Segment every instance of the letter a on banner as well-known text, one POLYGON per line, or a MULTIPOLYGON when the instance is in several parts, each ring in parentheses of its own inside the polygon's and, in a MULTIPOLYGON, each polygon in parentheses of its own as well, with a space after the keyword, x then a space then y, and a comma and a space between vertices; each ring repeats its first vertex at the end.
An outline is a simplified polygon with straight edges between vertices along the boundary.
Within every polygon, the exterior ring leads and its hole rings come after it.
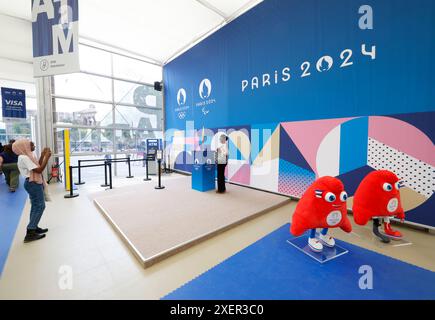
POLYGON ((79 63, 78 42, 78 0, 32 0, 32 25, 33 47, 33 55, 34 77, 38 77, 77 72, 80 71, 79 63))

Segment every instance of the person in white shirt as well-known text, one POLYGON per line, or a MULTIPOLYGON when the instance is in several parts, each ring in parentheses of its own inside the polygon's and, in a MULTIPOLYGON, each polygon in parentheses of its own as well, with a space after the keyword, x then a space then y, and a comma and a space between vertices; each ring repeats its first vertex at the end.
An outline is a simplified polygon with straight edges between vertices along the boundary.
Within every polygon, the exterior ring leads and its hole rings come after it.
POLYGON ((27 231, 24 242, 30 242, 44 238, 48 229, 41 229, 38 225, 45 209, 45 204, 44 189, 46 186, 42 173, 46 168, 48 161, 51 156, 51 152, 49 148, 44 148, 38 161, 33 153, 35 151, 35 147, 34 143, 26 139, 19 139, 12 144, 12 149, 14 153, 18 155, 18 161, 17 165, 20 172, 25 178, 24 188, 28 192, 31 203, 30 220, 27 227, 27 231))
POLYGON ((219 141, 221 145, 221 146, 217 148, 217 174, 218 188, 217 193, 225 193, 226 191, 225 180, 225 169, 227 165, 228 161, 228 148, 227 144, 228 138, 225 134, 223 134, 219 137, 219 141))

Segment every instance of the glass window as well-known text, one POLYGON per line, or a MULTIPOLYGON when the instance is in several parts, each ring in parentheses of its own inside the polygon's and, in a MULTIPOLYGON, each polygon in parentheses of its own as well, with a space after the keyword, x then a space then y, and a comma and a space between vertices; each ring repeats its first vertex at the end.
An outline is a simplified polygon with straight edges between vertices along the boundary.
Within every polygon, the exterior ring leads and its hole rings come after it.
POLYGON ((114 81, 114 95, 116 104, 131 104, 141 106, 153 107, 157 107, 162 108, 163 100, 161 92, 155 91, 154 87, 143 85, 122 81, 114 81))
MULTIPOLYGON (((155 91, 153 85, 146 85, 142 84, 161 80, 162 68, 131 58, 82 45, 80 49, 81 73, 54 76, 53 118, 56 125, 55 133, 55 152, 61 156, 63 152, 63 141, 62 128, 71 127, 71 151, 73 157, 96 157, 109 156, 113 158, 128 155, 135 157, 143 157, 147 138, 162 138, 163 102, 162 92, 155 91), (96 73, 91 75, 85 72, 96 73)), ((143 162, 134 162, 142 171, 143 162)), ((115 165, 120 171, 126 166, 115 165)))
POLYGON ((124 130, 116 130, 116 150, 118 153, 133 154, 136 152, 143 152, 146 148, 146 140, 154 138, 161 138, 161 132, 157 131, 135 130, 130 130, 126 129, 124 130))
POLYGON ((111 79, 102 77, 79 73, 73 73, 75 74, 60 75, 55 77, 55 94, 63 96, 87 99, 110 101, 112 100, 112 92, 111 79))
POLYGON ((32 122, 28 121, 9 121, 0 123, 0 141, 2 144, 6 144, 12 139, 26 138, 31 140, 35 140, 32 134, 32 122))
POLYGON ((119 152, 125 152, 127 153, 134 149, 136 144, 135 142, 136 136, 133 132, 133 131, 127 128, 124 130, 116 130, 115 136, 116 146, 116 151, 119 152))
POLYGON ((133 129, 161 129, 161 123, 162 111, 145 108, 128 106, 123 106, 117 105, 115 113, 116 126, 122 125, 127 125, 133 129))
POLYGON ((135 132, 135 136, 137 139, 138 150, 142 151, 146 149, 146 140, 149 139, 153 139, 157 138, 161 139, 162 137, 162 131, 158 131, 138 130, 134 130, 135 132))
POLYGON ((117 55, 113 55, 114 77, 141 82, 153 84, 156 81, 162 81, 162 67, 147 63, 136 59, 128 58, 123 56, 117 55))
POLYGON ((63 124, 87 126, 108 126, 113 124, 112 108, 113 108, 111 104, 96 103, 92 102, 55 98, 53 102, 54 118, 54 122, 57 124, 63 124))
MULTIPOLYGON (((81 153, 85 152, 87 153, 92 152, 96 153, 109 152, 113 152, 113 129, 96 129, 74 128, 70 128, 70 135, 71 153, 81 153)), ((56 145, 56 154, 63 154, 64 151, 63 146, 63 129, 60 128, 55 129, 56 145)))
POLYGON ((79 53, 80 61, 80 68, 82 71, 86 71, 100 74, 104 75, 111 76, 111 53, 101 50, 96 49, 85 45, 79 45, 80 55, 79 53))

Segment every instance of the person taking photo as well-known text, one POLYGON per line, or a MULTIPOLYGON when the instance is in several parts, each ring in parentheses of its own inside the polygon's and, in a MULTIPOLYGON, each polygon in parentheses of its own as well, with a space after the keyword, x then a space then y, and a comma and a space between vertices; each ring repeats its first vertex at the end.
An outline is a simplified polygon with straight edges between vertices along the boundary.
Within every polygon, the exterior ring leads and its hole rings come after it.
POLYGON ((49 148, 44 148, 39 159, 36 158, 33 152, 35 151, 35 144, 29 140, 25 139, 21 139, 14 142, 12 147, 13 152, 18 155, 18 168, 20 172, 25 178, 24 188, 28 192, 31 204, 30 220, 27 226, 27 231, 24 242, 29 242, 41 239, 45 237, 45 233, 49 230, 41 228, 38 225, 45 209, 45 201, 44 188, 47 188, 42 174, 46 167, 49 159, 51 156, 51 152, 49 148))

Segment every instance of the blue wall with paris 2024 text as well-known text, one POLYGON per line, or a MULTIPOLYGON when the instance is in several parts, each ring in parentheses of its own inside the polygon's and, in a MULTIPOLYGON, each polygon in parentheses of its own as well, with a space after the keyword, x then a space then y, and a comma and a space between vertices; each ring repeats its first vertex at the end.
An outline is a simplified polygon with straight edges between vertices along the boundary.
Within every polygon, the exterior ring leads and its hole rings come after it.
MULTIPOLYGON (((318 0, 296 1, 265 0, 261 3, 164 66, 166 146, 170 145, 172 161, 190 159, 193 150, 198 149, 198 136, 207 131, 212 134, 231 128, 244 128, 248 134, 230 133, 230 147, 235 150, 230 158, 227 176, 228 180, 272 191, 299 196, 316 177, 327 174, 343 178, 352 191, 369 171, 384 168, 395 172, 406 184, 407 220, 435 227, 435 206, 432 194, 435 187, 435 151, 433 146, 435 114, 435 65, 432 60, 435 55, 435 1, 388 0, 382 1, 338 0, 324 1, 318 0), (270 168, 264 179, 253 170, 266 160, 270 168), (270 132, 257 139, 253 129, 266 127, 270 132), (251 143, 247 151, 238 145, 245 138, 251 143), (259 152, 266 147, 270 149, 270 155, 264 159, 264 152, 259 152)), ((180 169, 191 170, 184 163, 175 163, 180 169)))

